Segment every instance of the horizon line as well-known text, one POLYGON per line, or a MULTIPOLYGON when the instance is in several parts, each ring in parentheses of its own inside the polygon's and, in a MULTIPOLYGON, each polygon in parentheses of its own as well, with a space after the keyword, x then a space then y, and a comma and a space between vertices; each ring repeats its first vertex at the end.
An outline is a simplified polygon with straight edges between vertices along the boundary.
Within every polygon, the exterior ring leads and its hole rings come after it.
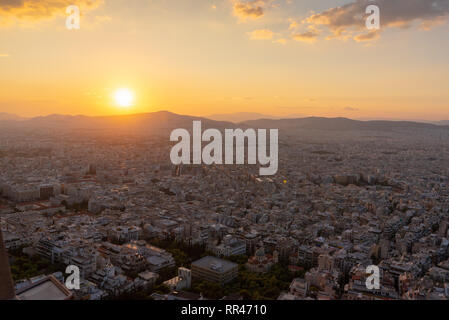
POLYGON ((203 118, 208 120, 229 122, 236 123, 249 121, 268 120, 281 120, 304 119, 311 118, 334 119, 344 119, 365 122, 376 121, 399 122, 409 122, 433 124, 448 121, 447 119, 433 120, 398 118, 390 118, 386 117, 382 118, 376 117, 365 117, 355 118, 344 116, 318 116, 310 115, 296 116, 295 114, 282 116, 276 115, 260 114, 262 117, 258 118, 236 121, 223 119, 217 120, 210 117, 217 116, 235 116, 239 114, 259 114, 256 112, 240 112, 219 114, 201 115, 183 114, 174 112, 167 110, 160 110, 156 111, 148 112, 124 113, 101 115, 72 114, 54 113, 44 115, 30 116, 21 116, 13 113, 5 112, 0 112, 0 115, 5 115, 18 118, 19 119, 4 119, 0 121, 25 121, 40 118, 44 118, 57 116, 72 117, 100 118, 113 117, 122 117, 144 115, 162 113, 167 113, 179 116, 194 117, 203 118))

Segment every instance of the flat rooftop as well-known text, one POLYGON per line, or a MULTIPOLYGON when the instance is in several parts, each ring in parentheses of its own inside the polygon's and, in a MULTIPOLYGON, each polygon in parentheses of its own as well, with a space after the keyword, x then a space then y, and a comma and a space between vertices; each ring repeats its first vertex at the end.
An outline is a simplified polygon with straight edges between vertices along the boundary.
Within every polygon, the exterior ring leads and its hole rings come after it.
POLYGON ((226 272, 234 268, 238 267, 239 266, 235 263, 225 260, 221 259, 211 256, 207 256, 200 259, 193 262, 192 261, 192 266, 196 266, 204 269, 208 269, 212 271, 219 272, 226 272))
POLYGON ((58 283, 56 279, 48 277, 34 284, 27 288, 21 290, 16 294, 20 300, 65 300, 71 298, 71 292, 58 283))

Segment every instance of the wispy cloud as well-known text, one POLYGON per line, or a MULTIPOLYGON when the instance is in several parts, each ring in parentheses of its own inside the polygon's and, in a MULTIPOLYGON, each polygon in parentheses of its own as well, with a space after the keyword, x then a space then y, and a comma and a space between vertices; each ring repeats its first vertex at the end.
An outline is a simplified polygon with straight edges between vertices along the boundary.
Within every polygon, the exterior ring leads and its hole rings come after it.
POLYGON ((0 53, 0 58, 10 57, 9 56, 11 55, 4 53, 0 53))
POLYGON ((250 39, 257 40, 268 40, 273 38, 274 34, 275 33, 270 30, 266 29, 262 29, 258 30, 255 30, 251 32, 248 33, 250 37, 250 39))
POLYGON ((358 34, 353 37, 353 39, 357 42, 366 42, 376 40, 379 38, 380 38, 380 32, 379 32, 375 30, 370 32, 358 34))
POLYGON ((319 34, 317 32, 313 31, 306 31, 308 32, 300 33, 296 33, 292 35, 292 38, 297 41, 302 42, 307 42, 312 43, 317 41, 318 39, 319 34))
POLYGON ((233 5, 234 15, 238 17, 238 18, 242 20, 247 20, 245 19, 250 18, 254 19, 262 17, 264 14, 265 1, 261 0, 254 0, 252 1, 235 1, 233 5))
POLYGON ((368 6, 373 4, 379 6, 380 10, 381 31, 394 27, 409 28, 417 25, 423 29, 428 30, 437 25, 446 23, 449 18, 449 0, 379 0, 375 1, 367 0, 358 0, 343 6, 331 8, 321 13, 316 13, 312 14, 302 21, 303 25, 318 27, 320 26, 327 27, 331 33, 326 39, 341 39, 345 40, 351 38, 358 42, 377 40, 380 36, 380 32, 371 32, 367 30, 365 24, 367 16, 364 12, 368 6))
MULTIPOLYGON (((368 45, 379 39, 385 30, 393 28, 419 28, 423 30, 429 30, 437 26, 445 24, 449 19, 449 0, 355 0, 345 5, 330 8, 321 12, 312 12, 306 18, 298 20, 287 18, 288 28, 276 31, 276 35, 280 36, 280 40, 272 42, 285 43, 288 38, 299 42, 314 43, 321 39, 326 40, 336 39, 345 41, 351 39, 356 42, 368 45), (377 5, 380 9, 380 30, 367 30, 366 21, 370 14, 365 13, 369 5, 377 5)), ((234 14, 242 21, 249 19, 257 19, 263 17, 268 9, 278 7, 280 3, 273 0, 230 0, 233 5, 234 14)), ((274 35, 257 30, 250 33, 250 39, 272 39, 274 35)))
POLYGON ((267 9, 277 7, 276 0, 230 0, 232 4, 233 8, 233 12, 235 16, 239 18, 239 20, 244 22, 250 19, 257 19, 263 17, 265 14, 267 9))
POLYGON ((282 38, 275 40, 274 43, 283 44, 283 45, 287 43, 287 39, 283 38, 282 38))
POLYGON ((38 21, 51 19, 66 14, 66 9, 68 6, 76 4, 80 8, 82 12, 85 12, 96 8, 104 2, 103 0, 79 0, 75 1, 71 0, 38 0, 40 1, 32 0, 1 0, 0 5, 0 16, 2 17, 0 25, 8 25, 15 22, 26 23, 33 23, 38 21))

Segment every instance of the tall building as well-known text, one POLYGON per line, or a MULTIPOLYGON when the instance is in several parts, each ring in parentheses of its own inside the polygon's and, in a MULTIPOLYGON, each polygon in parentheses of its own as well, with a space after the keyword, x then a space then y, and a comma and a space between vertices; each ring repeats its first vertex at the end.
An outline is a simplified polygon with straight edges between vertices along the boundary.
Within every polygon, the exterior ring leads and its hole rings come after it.
POLYGON ((0 228, 0 300, 9 300, 15 298, 15 292, 11 275, 9 261, 7 252, 3 242, 3 236, 0 228))

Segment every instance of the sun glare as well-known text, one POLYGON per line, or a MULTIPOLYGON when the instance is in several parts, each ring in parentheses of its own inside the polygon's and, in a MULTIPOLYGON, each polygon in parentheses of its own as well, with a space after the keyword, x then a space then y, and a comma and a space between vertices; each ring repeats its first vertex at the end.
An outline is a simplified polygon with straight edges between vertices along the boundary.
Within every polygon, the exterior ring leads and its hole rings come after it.
POLYGON ((131 90, 124 88, 122 89, 118 89, 115 93, 114 95, 116 104, 120 107, 122 107, 124 108, 132 106, 134 98, 133 92, 131 90))

